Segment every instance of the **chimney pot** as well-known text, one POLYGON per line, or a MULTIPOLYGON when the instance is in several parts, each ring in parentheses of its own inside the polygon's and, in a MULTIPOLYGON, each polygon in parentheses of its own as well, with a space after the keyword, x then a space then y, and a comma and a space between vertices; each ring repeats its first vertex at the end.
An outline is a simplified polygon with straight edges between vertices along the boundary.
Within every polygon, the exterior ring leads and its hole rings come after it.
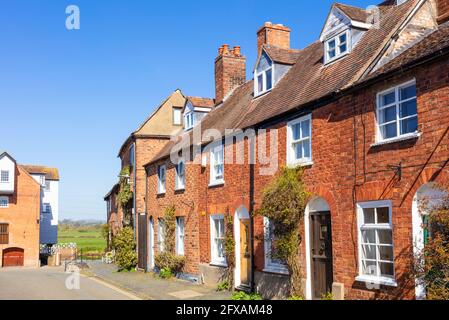
POLYGON ((241 48, 240 46, 236 46, 233 48, 233 52, 234 56, 239 57, 241 56, 241 48))
POLYGON ((222 46, 223 50, 223 55, 228 55, 229 53, 229 45, 227 44, 225 44, 222 46))

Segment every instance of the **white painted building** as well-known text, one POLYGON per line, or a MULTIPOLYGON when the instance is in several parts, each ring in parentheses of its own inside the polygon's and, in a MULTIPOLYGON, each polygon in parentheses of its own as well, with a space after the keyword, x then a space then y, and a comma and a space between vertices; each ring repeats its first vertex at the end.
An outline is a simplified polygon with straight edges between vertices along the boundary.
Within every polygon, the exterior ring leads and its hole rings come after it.
POLYGON ((59 176, 58 169, 41 166, 24 165, 24 167, 28 172, 41 186, 41 204, 40 227, 40 243, 49 245, 58 243, 58 229, 59 207, 59 176))

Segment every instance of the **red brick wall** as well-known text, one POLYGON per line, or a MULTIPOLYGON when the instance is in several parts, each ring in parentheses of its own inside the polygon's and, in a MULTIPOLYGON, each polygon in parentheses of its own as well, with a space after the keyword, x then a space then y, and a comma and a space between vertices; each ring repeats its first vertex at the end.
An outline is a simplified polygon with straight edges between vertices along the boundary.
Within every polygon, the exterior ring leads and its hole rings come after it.
MULTIPOLYGON (((411 253, 412 239, 412 201, 417 189, 433 177, 438 182, 448 182, 449 177, 447 165, 440 173, 439 169, 449 157, 449 137, 446 131, 449 125, 449 64, 446 60, 415 70, 342 98, 336 102, 313 111, 313 165, 305 170, 305 180, 311 191, 316 195, 325 198, 331 208, 333 243, 333 256, 334 282, 344 283, 347 299, 399 298, 414 298, 414 283, 407 278, 407 256, 411 253), (358 274, 357 239, 357 221, 354 203, 381 199, 393 200, 394 252, 398 288, 383 287, 379 290, 368 291, 363 284, 356 283, 354 279, 358 274), (417 82, 419 129, 422 135, 419 139, 376 147, 371 147, 375 140, 375 120, 376 94, 383 90, 412 79, 414 76, 417 82), (401 163, 403 167, 402 178, 400 182, 386 166, 401 163), (437 143, 443 138, 438 148, 437 143)), ((256 208, 261 204, 260 193, 271 178, 258 176, 256 180, 256 208)), ((285 126, 279 132, 280 165, 285 164, 285 126)), ((256 245, 256 268, 262 270, 264 258, 261 254, 263 246, 261 242, 256 245)), ((259 217, 255 232, 262 238, 263 226, 259 217)))
POLYGON ((290 49, 290 34, 291 30, 287 27, 280 25, 274 24, 267 22, 261 27, 257 33, 257 40, 258 54, 260 54, 262 46, 265 44, 285 49, 290 49))
MULTIPOLYGON (((432 180, 439 182, 449 182, 448 166, 438 170, 449 157, 449 137, 446 131, 449 125, 449 62, 445 60, 413 70, 343 97, 312 112, 312 133, 313 165, 306 168, 304 179, 310 191, 326 200, 331 210, 332 228, 334 282, 344 283, 347 299, 384 299, 414 298, 414 282, 407 277, 408 256, 411 252, 412 240, 411 210, 413 197, 420 186, 432 180), (358 257, 356 203, 382 199, 391 200, 393 204, 395 270, 399 288, 383 287, 379 290, 368 290, 365 285, 356 282, 355 278, 358 274, 358 257), (415 78, 417 83, 419 130, 422 134, 418 139, 374 147, 376 95, 380 91, 405 82, 415 78), (400 163, 403 167, 401 180, 386 166, 400 163)), ((150 215, 155 217, 155 231, 157 240, 157 218, 163 215, 164 207, 173 204, 177 205, 177 214, 191 216, 186 219, 186 239, 187 273, 197 273, 199 263, 210 263, 210 227, 209 218, 211 214, 233 214, 240 205, 250 208, 250 165, 225 164, 225 185, 216 187, 208 187, 210 167, 203 168, 199 165, 187 165, 187 187, 184 193, 174 193, 174 167, 167 166, 167 194, 157 197, 157 165, 151 166, 148 177, 149 189, 147 201, 150 215)), ((255 266, 257 271, 263 271, 265 256, 263 242, 263 218, 255 217, 255 266)), ((255 211, 260 207, 262 191, 274 177, 260 175, 259 170, 262 166, 258 163, 254 168, 255 211)), ((279 168, 286 163, 286 122, 275 125, 269 129, 278 129, 278 148, 279 168)), ((302 243, 302 264, 305 268, 305 247, 302 243)))
POLYGON ((154 224, 154 234, 155 254, 157 255, 159 251, 158 236, 158 219, 163 218, 165 209, 174 204, 177 217, 185 217, 185 243, 184 243, 186 262, 185 273, 197 274, 200 254, 199 237, 200 229, 199 222, 200 210, 199 212, 198 193, 202 190, 199 186, 198 180, 201 168, 200 164, 187 163, 185 168, 186 180, 185 190, 181 191, 175 191, 175 177, 176 175, 175 166, 168 161, 161 161, 151 165, 148 169, 148 192, 147 196, 148 212, 148 219, 153 216, 154 224), (158 194, 158 167, 163 164, 166 164, 166 194, 158 194))
POLYGON ((449 0, 437 0, 438 19, 438 23, 443 23, 449 20, 449 0))
POLYGON ((9 196, 9 208, 0 208, 0 223, 5 223, 9 224, 9 244, 0 245, 0 267, 2 263, 2 250, 9 248, 19 248, 24 249, 24 260, 25 266, 36 267, 39 265, 39 229, 40 227, 38 222, 40 218, 40 197, 41 189, 39 184, 23 169, 17 165, 16 176, 16 191, 13 195, 9 196))

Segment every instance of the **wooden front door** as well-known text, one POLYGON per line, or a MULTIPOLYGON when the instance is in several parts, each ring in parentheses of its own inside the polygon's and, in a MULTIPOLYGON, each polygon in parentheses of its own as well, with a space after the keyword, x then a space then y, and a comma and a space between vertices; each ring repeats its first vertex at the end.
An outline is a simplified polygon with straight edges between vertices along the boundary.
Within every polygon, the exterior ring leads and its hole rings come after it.
POLYGON ((324 294, 332 291, 333 275, 332 243, 331 224, 331 219, 330 212, 321 212, 319 213, 311 213, 310 218, 311 242, 312 272, 312 293, 314 299, 321 299, 324 294))
POLYGON ((2 263, 3 267, 13 267, 24 266, 24 250, 19 248, 11 248, 3 250, 3 256, 2 263))
POLYGON ((251 250, 250 245, 251 247, 250 236, 250 220, 240 220, 240 271, 241 277, 240 279, 241 285, 249 286, 251 278, 251 253, 250 255, 251 250))
POLYGON ((138 218, 138 268, 146 271, 147 263, 147 216, 145 215, 139 215, 138 218))

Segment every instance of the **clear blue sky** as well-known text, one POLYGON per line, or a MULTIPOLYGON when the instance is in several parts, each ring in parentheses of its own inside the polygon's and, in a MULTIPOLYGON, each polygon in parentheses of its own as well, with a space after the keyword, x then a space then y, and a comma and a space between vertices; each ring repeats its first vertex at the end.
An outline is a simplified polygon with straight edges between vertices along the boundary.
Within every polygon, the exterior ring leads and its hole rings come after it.
MULTIPOLYGON (((220 44, 240 45, 248 61, 248 72, 253 67, 256 57, 256 31, 266 21, 284 24, 292 29, 292 47, 301 49, 317 39, 332 3, 330 0, 310 1, 286 0, 271 1, 253 0, 206 1, 82 0, 2 0, 0 4, 0 149, 6 149, 21 163, 46 165, 58 167, 61 175, 60 218, 85 219, 105 219, 104 195, 116 181, 119 169, 118 150, 124 140, 166 96, 179 87, 185 94, 214 97, 213 62, 220 44), (71 4, 79 5, 81 13, 81 30, 69 31, 65 28, 65 8, 71 4)), ((374 2, 363 0, 346 0, 345 3, 365 8, 374 2)))

